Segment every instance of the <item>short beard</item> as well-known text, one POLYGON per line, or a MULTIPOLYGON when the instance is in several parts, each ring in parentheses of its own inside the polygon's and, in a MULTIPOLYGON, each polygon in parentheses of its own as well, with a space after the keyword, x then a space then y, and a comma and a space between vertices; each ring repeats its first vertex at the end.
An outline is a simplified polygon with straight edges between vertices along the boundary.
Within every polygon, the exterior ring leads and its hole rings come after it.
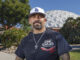
POLYGON ((42 29, 42 25, 40 21, 36 21, 33 23, 33 28, 35 28, 36 30, 41 30, 42 29), (38 23, 37 25, 36 23, 38 23), (35 24, 36 24, 36 25, 35 24))

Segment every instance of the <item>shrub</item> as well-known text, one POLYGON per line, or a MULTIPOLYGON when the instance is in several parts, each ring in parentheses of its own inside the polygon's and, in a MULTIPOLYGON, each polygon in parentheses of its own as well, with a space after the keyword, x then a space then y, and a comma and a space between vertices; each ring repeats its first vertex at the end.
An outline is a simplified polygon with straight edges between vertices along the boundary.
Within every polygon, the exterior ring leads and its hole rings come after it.
POLYGON ((69 18, 67 20, 63 27, 62 27, 60 31, 68 41, 69 43, 74 44, 80 44, 80 18, 78 17, 77 19, 69 18))
POLYGON ((11 47, 13 45, 17 46, 20 42, 22 38, 26 36, 28 33, 25 33, 24 30, 20 29, 12 28, 14 29, 9 29, 4 31, 4 32, 1 36, 1 40, 2 44, 6 46, 7 47, 11 47))

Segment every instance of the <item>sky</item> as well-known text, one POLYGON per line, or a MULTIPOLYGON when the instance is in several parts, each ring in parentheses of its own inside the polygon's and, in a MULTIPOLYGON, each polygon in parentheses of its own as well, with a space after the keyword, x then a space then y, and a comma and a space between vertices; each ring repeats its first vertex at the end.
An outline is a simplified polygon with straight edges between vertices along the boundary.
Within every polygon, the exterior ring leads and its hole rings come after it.
POLYGON ((56 10, 63 10, 72 12, 77 14, 80 15, 80 0, 30 0, 29 3, 31 7, 32 8, 36 7, 40 7, 44 9, 45 11, 56 10))

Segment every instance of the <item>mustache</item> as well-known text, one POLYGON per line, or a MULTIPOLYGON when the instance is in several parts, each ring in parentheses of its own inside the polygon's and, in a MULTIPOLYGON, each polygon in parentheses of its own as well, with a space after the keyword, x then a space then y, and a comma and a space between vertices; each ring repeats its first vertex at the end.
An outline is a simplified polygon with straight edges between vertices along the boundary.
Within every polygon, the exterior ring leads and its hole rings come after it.
POLYGON ((38 19, 37 21, 33 22, 33 24, 38 23, 42 24, 41 23, 38 19))

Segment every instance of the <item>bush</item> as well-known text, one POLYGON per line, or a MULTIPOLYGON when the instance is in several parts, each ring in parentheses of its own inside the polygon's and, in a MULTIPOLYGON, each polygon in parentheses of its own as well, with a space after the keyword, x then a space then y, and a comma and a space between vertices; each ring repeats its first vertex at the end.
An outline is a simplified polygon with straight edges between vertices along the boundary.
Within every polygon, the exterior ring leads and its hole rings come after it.
POLYGON ((25 33, 24 30, 14 28, 12 29, 5 30, 5 31, 1 36, 1 42, 4 46, 9 47, 11 47, 13 45, 17 46, 20 42, 22 38, 26 36, 28 33, 25 33))
POLYGON ((67 39, 69 43, 74 44, 80 44, 80 18, 78 17, 77 19, 69 18, 67 20, 63 27, 62 27, 60 31, 64 36, 66 39, 66 41, 67 39))

